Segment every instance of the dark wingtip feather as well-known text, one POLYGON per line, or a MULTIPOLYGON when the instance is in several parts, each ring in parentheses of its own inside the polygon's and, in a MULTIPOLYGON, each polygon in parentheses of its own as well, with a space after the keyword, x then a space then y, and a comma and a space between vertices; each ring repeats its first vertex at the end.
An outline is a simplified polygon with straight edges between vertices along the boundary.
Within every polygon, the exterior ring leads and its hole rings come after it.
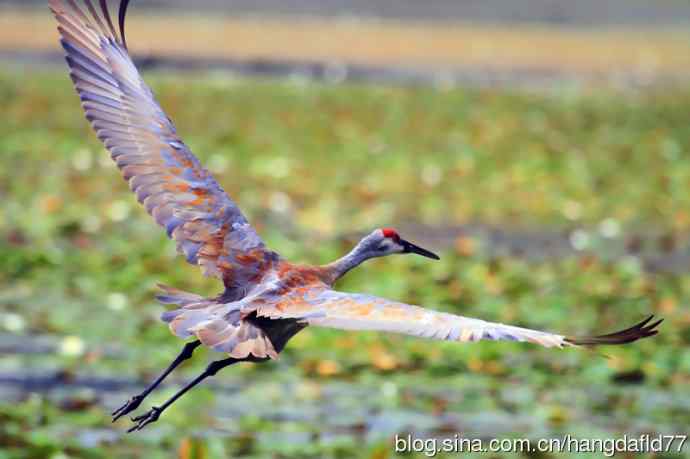
POLYGON ((657 327, 664 321, 662 319, 649 323, 654 317, 653 315, 648 317, 644 320, 629 328, 616 332, 604 335, 589 337, 566 337, 564 341, 571 344, 578 345, 588 345, 592 346, 601 345, 617 345, 630 343, 638 340, 656 335, 658 332, 657 327))
POLYGON ((118 20, 122 44, 125 50, 128 49, 126 41, 125 30, 125 19, 127 10, 130 0, 122 0, 119 7, 118 20))

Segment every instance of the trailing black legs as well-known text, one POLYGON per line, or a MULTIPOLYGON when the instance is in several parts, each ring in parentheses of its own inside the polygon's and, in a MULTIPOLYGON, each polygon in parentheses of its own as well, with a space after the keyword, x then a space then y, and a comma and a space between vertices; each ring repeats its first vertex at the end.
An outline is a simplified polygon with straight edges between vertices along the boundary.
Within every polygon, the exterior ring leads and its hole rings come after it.
POLYGON ((194 350, 202 343, 199 340, 185 344, 185 345, 180 353, 162 374, 141 393, 132 397, 123 405, 112 413, 113 418, 113 422, 133 411, 138 408, 142 401, 178 366, 193 355, 194 350))
POLYGON ((129 432, 139 431, 145 427, 145 426, 158 420, 162 412, 188 391, 200 383, 205 379, 214 375, 223 368, 238 362, 244 361, 255 362, 261 362, 269 359, 267 358, 258 358, 251 355, 247 357, 238 359, 234 358, 229 358, 212 362, 208 366, 205 371, 198 376, 176 393, 159 407, 153 407, 147 412, 131 419, 136 424, 127 431, 129 432))

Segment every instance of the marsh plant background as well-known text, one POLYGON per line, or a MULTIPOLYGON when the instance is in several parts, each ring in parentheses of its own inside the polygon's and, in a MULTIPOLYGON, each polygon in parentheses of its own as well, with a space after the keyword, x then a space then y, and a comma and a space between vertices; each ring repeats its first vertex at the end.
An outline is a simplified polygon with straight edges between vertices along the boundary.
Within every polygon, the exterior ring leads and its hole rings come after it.
MULTIPOLYGON (((596 351, 543 349, 516 343, 458 345, 380 334, 307 329, 296 337, 276 363, 231 367, 175 405, 160 422, 135 435, 125 435, 126 421, 111 425, 108 413, 165 367, 182 346, 157 319, 164 307, 153 302, 156 281, 203 294, 215 294, 220 287, 175 255, 174 245, 142 210, 84 120, 64 68, 5 66, 0 70, 0 382, 0 458, 214 457, 394 457, 391 440, 396 433, 540 438, 567 433, 580 437, 615 437, 640 433, 685 434, 690 423, 690 313, 689 238, 690 228, 690 92, 685 84, 653 86, 639 90, 565 84, 534 90, 317 83, 302 79, 247 79, 212 73, 147 72, 146 76, 183 138, 240 206, 271 247, 295 261, 328 262, 349 249, 359 234, 380 226, 397 226, 408 238, 441 252, 441 262, 398 256, 368 263, 342 280, 342 290, 363 291, 470 316, 569 333, 614 330, 653 312, 667 319, 657 337, 625 347, 596 351)), ((214 355, 201 353, 147 402, 158 403, 205 366, 214 355)))

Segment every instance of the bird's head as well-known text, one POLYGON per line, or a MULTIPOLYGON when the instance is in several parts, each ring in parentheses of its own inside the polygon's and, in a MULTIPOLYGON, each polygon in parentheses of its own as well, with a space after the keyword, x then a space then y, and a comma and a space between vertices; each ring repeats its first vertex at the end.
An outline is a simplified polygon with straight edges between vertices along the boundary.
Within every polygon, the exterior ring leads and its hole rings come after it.
POLYGON ((379 257, 394 254, 407 254, 411 253, 437 260, 441 259, 436 254, 401 238, 397 231, 391 228, 381 228, 374 231, 364 238, 358 245, 362 253, 367 255, 367 258, 379 257))

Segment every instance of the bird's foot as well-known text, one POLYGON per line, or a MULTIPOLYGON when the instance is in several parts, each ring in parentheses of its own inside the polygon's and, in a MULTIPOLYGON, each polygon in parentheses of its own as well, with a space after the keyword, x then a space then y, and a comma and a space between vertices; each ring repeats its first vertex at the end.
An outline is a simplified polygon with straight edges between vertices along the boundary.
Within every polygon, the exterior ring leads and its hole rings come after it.
POLYGON ((120 417, 124 416, 133 411, 136 410, 144 399, 144 396, 140 395, 136 395, 132 397, 119 408, 112 413, 113 418, 112 421, 113 422, 117 421, 120 417))
POLYGON ((142 430, 145 426, 158 420, 160 415, 163 410, 158 407, 152 407, 149 411, 139 416, 130 419, 136 424, 126 431, 129 433, 142 430))

